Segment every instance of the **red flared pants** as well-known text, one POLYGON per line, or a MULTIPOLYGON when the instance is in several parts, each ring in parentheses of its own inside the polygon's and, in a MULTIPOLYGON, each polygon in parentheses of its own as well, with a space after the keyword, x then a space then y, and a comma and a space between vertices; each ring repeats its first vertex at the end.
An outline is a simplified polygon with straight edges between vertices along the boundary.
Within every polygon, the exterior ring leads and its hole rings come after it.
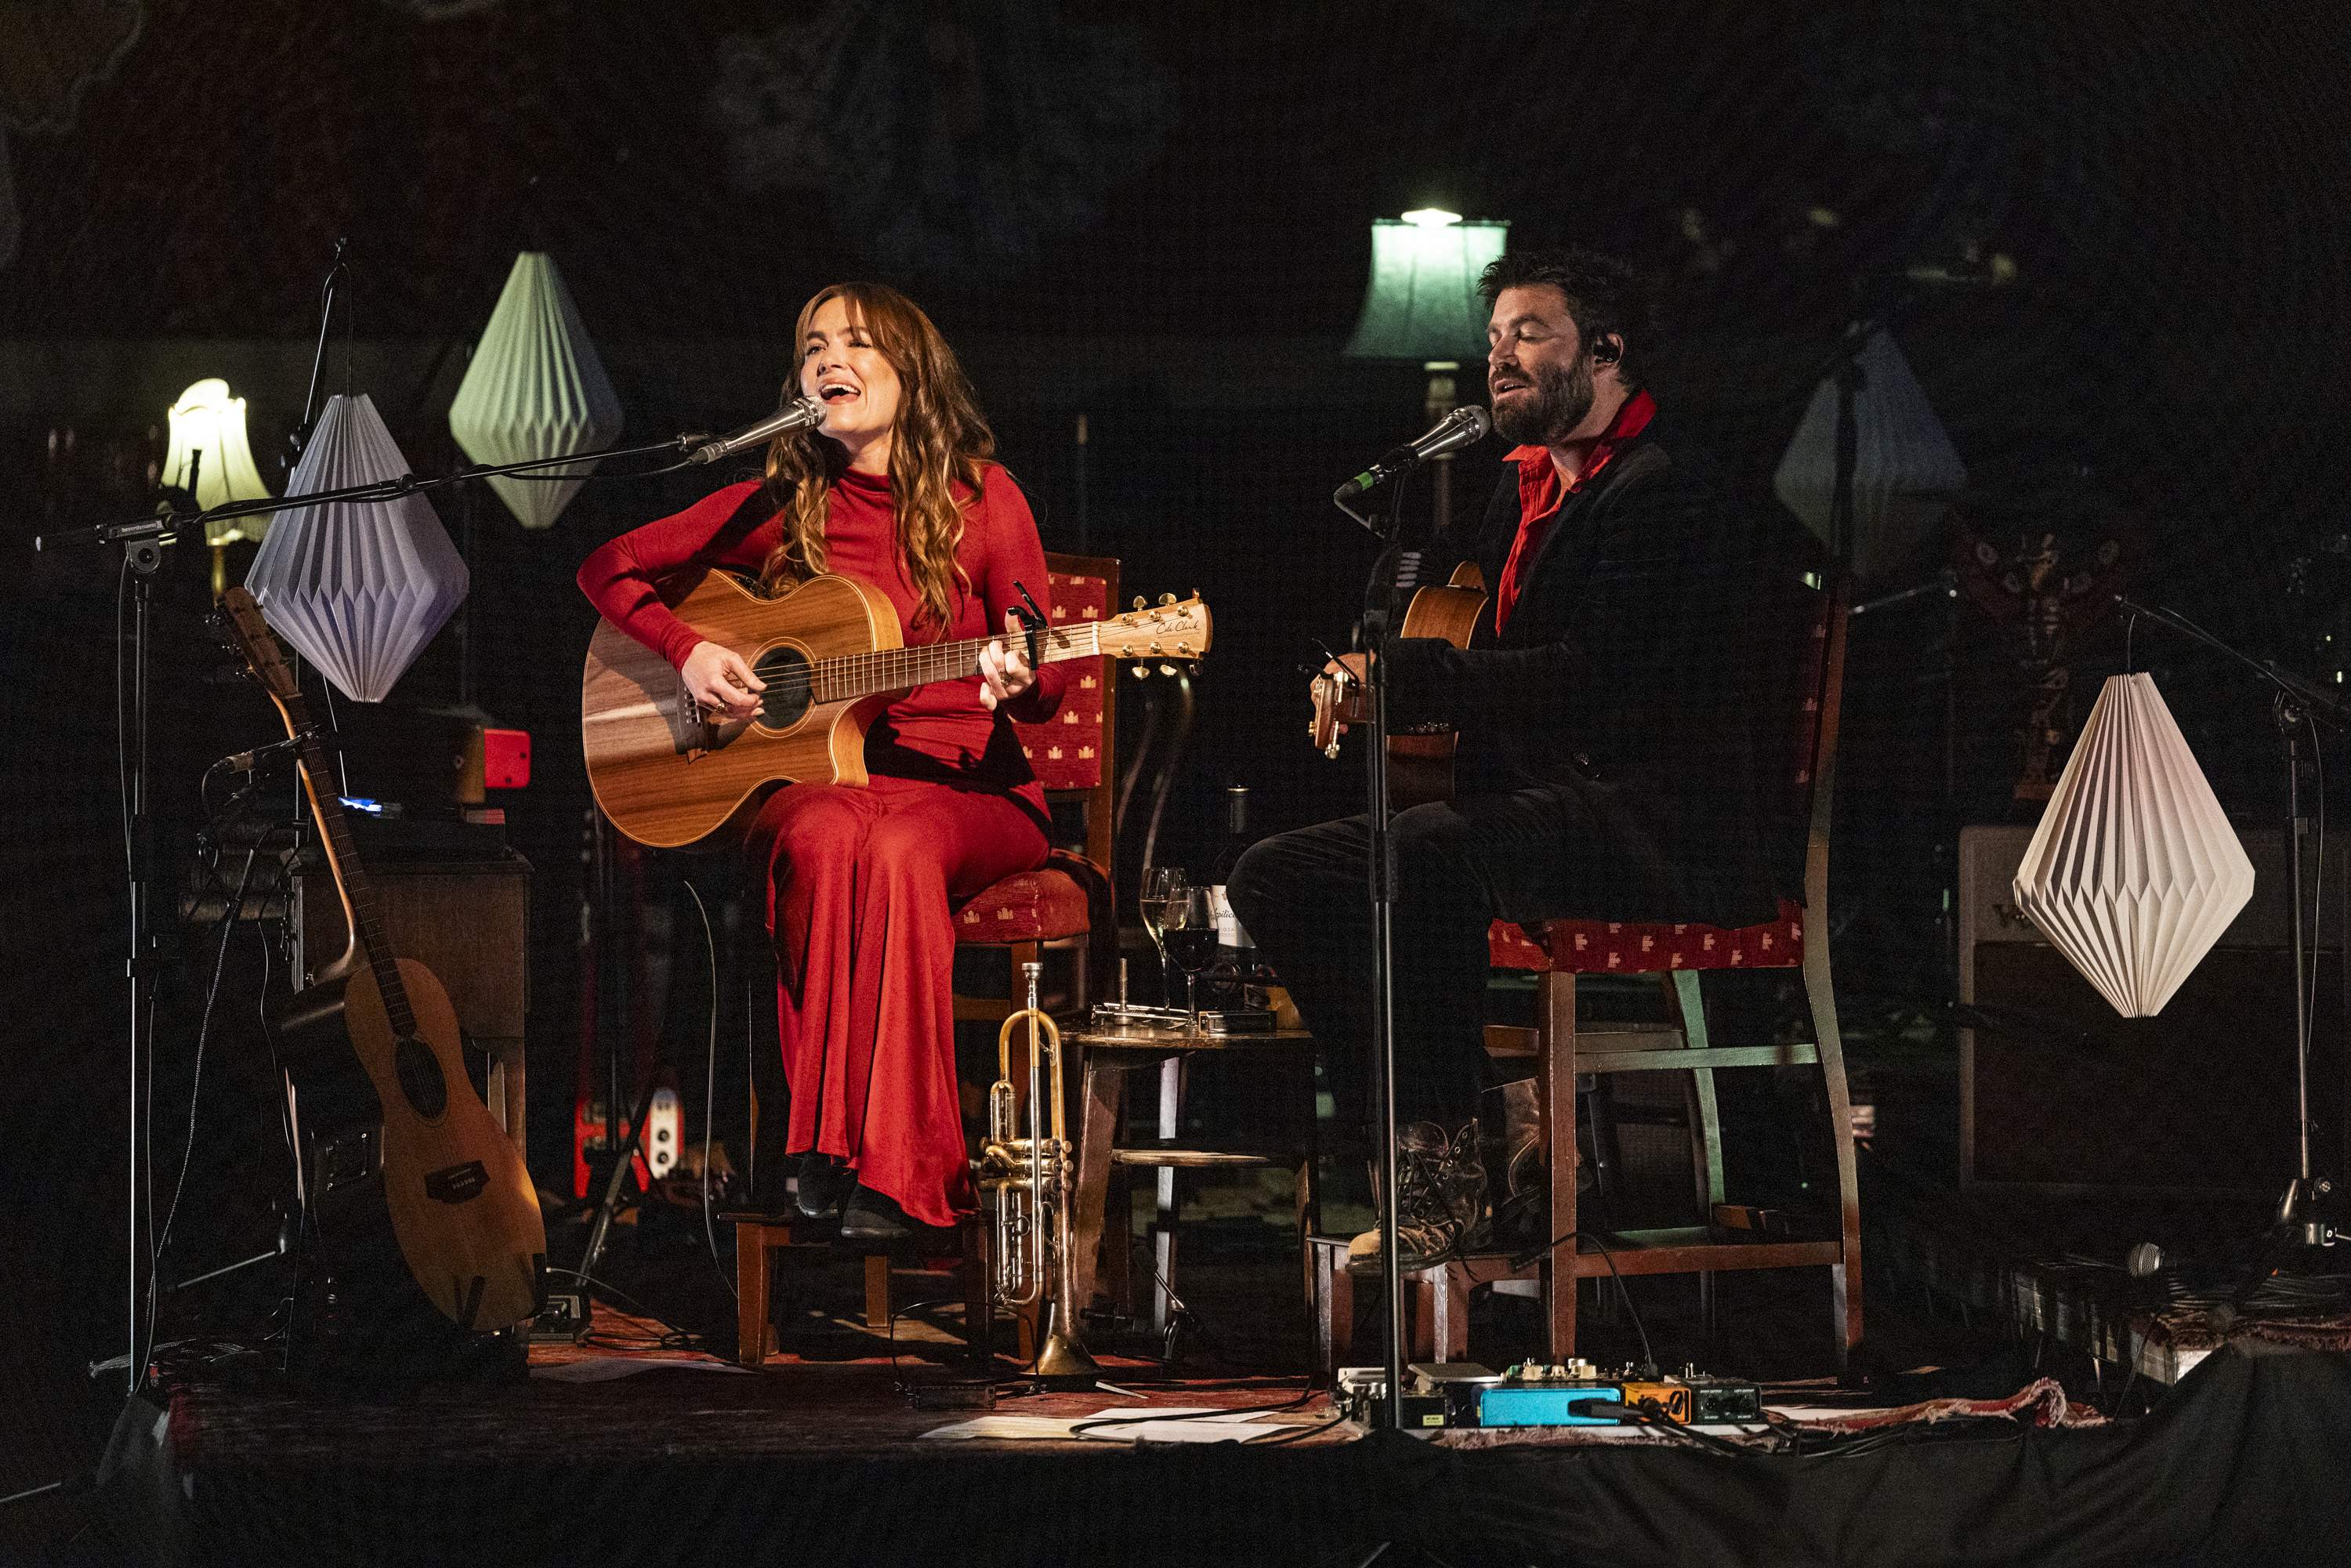
POLYGON ((952 909, 992 883, 1044 862, 1049 846, 1039 824, 1010 798, 925 781, 875 776, 865 789, 802 783, 780 789, 763 808, 752 834, 752 851, 769 859, 768 923, 778 962, 778 1024, 791 1098, 787 1152, 820 1152, 847 1161, 864 1186, 895 1199, 915 1220, 945 1226, 971 1203, 954 1052, 952 909))

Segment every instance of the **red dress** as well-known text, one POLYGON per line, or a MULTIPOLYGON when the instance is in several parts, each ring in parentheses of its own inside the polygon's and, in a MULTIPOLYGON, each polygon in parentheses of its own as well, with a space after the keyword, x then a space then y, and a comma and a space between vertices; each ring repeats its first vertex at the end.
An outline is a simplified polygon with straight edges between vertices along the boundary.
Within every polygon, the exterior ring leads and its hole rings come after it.
MULTIPOLYGON (((924 1224, 945 1225, 970 1200, 953 1047, 953 909, 994 882, 1045 862, 1044 800, 1008 722, 1048 719, 1061 701, 1067 665, 1046 664, 1029 690, 993 715, 980 705, 978 675, 920 685, 894 701, 867 733, 868 788, 802 783, 778 789, 758 816, 749 847, 768 862, 768 925, 778 956, 779 1029, 791 1099, 787 1151, 832 1154, 924 1224)), ((987 465, 977 497, 962 492, 966 525, 956 555, 971 587, 957 596, 952 625, 916 621, 920 600, 899 559, 888 480, 849 470, 833 486, 827 519, 828 570, 856 578, 888 595, 907 645, 998 634, 1022 583, 1043 603, 1047 568, 1026 499, 1002 467, 987 465)), ((599 548, 581 566, 580 585, 607 620, 679 666, 702 638, 657 601, 655 582, 689 565, 757 571, 781 538, 781 519, 750 481, 720 490, 680 514, 645 525, 599 548)))

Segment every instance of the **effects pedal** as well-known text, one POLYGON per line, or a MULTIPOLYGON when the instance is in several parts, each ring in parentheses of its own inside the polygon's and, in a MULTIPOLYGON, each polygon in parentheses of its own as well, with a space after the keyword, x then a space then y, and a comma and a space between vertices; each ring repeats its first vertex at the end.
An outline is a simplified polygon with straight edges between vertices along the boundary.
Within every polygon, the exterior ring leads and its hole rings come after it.
POLYGON ((1563 1364, 1520 1363, 1479 1391, 1476 1424, 1484 1427, 1549 1426, 1612 1426, 1662 1419, 1685 1425, 1756 1422, 1761 1419, 1761 1386, 1751 1382, 1714 1376, 1687 1364, 1679 1375, 1659 1375, 1646 1369, 1603 1370, 1588 1361, 1575 1360, 1563 1364))

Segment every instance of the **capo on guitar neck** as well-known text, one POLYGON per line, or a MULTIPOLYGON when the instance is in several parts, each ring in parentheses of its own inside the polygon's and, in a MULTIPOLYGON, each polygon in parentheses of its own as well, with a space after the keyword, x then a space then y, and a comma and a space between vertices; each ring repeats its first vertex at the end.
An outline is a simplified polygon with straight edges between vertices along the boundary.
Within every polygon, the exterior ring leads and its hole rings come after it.
POLYGON ((1011 608, 1024 628, 1029 663, 1033 670, 1041 664, 1041 635, 1049 624, 1049 617, 1038 606, 1024 584, 1016 579, 1013 584, 1023 603, 1011 608))

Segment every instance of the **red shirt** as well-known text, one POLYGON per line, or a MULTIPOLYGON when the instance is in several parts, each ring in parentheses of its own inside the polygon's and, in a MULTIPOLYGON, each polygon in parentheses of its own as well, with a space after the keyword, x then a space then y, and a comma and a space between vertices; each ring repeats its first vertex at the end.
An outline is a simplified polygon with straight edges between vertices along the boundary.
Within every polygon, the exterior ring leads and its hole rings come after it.
POLYGON ((1519 486, 1521 518, 1495 596, 1495 628, 1498 634, 1507 623, 1523 587, 1522 574, 1537 555, 1551 523, 1568 495, 1579 493, 1606 466, 1618 448, 1644 430, 1656 413, 1655 402, 1645 389, 1625 401, 1609 426, 1594 443, 1588 460, 1573 483, 1564 483, 1546 446, 1520 445, 1506 455, 1520 465, 1519 486))
MULTIPOLYGON (((854 577, 883 592, 898 612, 902 638, 907 646, 1000 634, 1007 608, 1021 603, 1017 580, 1041 604, 1049 602, 1046 566, 1033 517, 1016 484, 1001 466, 987 465, 977 497, 957 490, 967 510, 956 558, 971 587, 955 599, 952 623, 916 622, 921 600, 900 559, 890 484, 886 478, 847 470, 831 487, 825 532, 828 571, 854 577)), ((690 565, 757 571, 783 537, 779 511, 749 528, 726 526, 760 483, 749 480, 719 490, 685 510, 624 533, 591 552, 578 573, 581 588, 605 619, 679 667, 703 636, 658 601, 658 580, 690 565)), ((977 670, 967 677, 920 685, 893 701, 869 732, 868 766, 879 773, 906 772, 889 762, 889 742, 960 771, 974 771, 988 746, 996 717, 980 704, 977 670)), ((1034 723, 1050 717, 1061 700, 1070 665, 1063 663, 1042 665, 1032 686, 1006 706, 1007 716, 1034 723)), ((1019 789, 1041 809, 1041 789, 1030 779, 1019 789)))

